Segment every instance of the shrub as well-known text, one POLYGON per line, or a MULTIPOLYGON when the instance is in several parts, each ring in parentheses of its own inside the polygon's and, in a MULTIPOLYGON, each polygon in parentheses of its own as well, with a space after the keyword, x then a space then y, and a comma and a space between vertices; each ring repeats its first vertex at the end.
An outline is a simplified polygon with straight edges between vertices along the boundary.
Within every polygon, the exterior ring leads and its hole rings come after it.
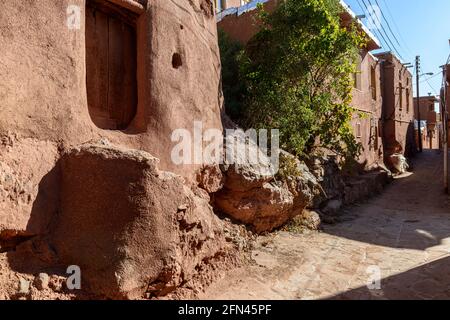
MULTIPOLYGON (((305 157, 317 148, 326 148, 344 157, 356 157, 360 151, 360 146, 355 140, 350 123, 353 110, 350 105, 353 81, 350 75, 356 71, 356 58, 359 49, 364 43, 364 38, 355 26, 341 27, 339 13, 342 9, 338 0, 287 0, 281 2, 273 14, 265 13, 260 5, 259 17, 262 25, 261 29, 250 41, 244 51, 232 46, 224 52, 224 73, 223 80, 226 93, 226 102, 234 117, 242 115, 241 125, 248 128, 280 128, 281 147, 297 156, 305 157), (244 87, 230 85, 236 81, 242 83, 244 87), (235 71, 237 61, 240 67, 239 72, 235 71)), ((222 37, 222 41, 226 41, 226 37, 222 37)))
POLYGON ((242 52, 243 46, 238 42, 231 39, 224 31, 219 29, 218 31, 220 54, 221 52, 222 78, 222 86, 225 102, 225 108, 226 112, 234 121, 238 122, 243 115, 242 112, 242 107, 245 91, 245 87, 244 82, 240 80, 239 73, 240 68, 239 63, 239 57, 242 52))

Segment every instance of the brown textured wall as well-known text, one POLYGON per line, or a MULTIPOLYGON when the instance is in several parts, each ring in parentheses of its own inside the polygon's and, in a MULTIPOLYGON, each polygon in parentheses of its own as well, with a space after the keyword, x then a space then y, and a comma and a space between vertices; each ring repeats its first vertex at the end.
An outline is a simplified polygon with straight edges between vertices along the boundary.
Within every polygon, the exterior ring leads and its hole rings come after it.
MULTIPOLYGON (((240 42, 240 43, 245 44, 259 31, 260 27, 260 23, 257 18, 258 10, 254 9, 239 16, 235 15, 237 14, 225 16, 217 25, 218 29, 222 29, 224 31, 233 39, 240 42)), ((264 3, 264 9, 269 12, 273 11, 277 7, 278 0, 272 0, 264 3)))
POLYGON ((415 152, 414 133, 413 125, 414 113, 412 79, 412 75, 392 53, 385 53, 376 55, 382 62, 383 108, 384 138, 385 155, 389 156, 393 153, 400 153, 410 155, 415 152), (406 94, 406 88, 409 88, 410 94, 408 100, 406 94), (399 90, 402 83, 403 90, 399 90), (407 99, 409 102, 409 108, 407 104, 407 99))
MULTIPOLYGON (((440 122, 439 114, 435 110, 436 97, 432 96, 424 96, 420 98, 420 102, 419 106, 420 110, 420 116, 421 120, 426 120, 427 124, 426 128, 423 128, 422 141, 423 148, 428 149, 438 149, 440 146, 440 134, 439 130, 440 122), (433 108, 431 112, 430 110, 431 106, 433 108)), ((418 119, 417 110, 417 98, 414 98, 414 113, 415 119, 418 119)), ((418 140, 418 134, 417 137, 418 140)))
POLYGON ((148 2, 148 7, 138 20, 138 92, 139 100, 137 116, 127 130, 121 131, 101 130, 94 125, 89 116, 86 97, 85 40, 84 22, 80 30, 69 30, 66 26, 66 8, 72 4, 79 5, 83 10, 82 14, 84 19, 84 1, 33 0, 25 3, 9 0, 0 3, 0 25, 4 31, 0 39, 1 108, 0 113, 0 134, 10 130, 24 137, 34 137, 44 140, 59 141, 69 144, 76 144, 92 139, 106 137, 115 143, 145 150, 160 158, 162 168, 189 175, 193 172, 171 165, 169 149, 171 131, 176 128, 192 128, 194 120, 203 120, 206 127, 221 128, 219 95, 220 63, 216 34, 216 27, 210 0, 153 0, 148 2), (172 68, 172 55, 180 53, 183 65, 179 69, 172 68))
MULTIPOLYGON (((86 91, 85 32, 84 22, 85 0, 35 0, 25 1, 5 0, 0 3, 0 151, 0 165, 8 168, 21 191, 20 195, 11 187, 0 186, 0 230, 11 228, 26 229, 31 211, 41 215, 41 209, 35 207, 36 197, 42 197, 41 203, 48 203, 57 189, 57 173, 54 167, 58 159, 60 150, 89 141, 104 138, 117 145, 146 151, 161 160, 160 169, 172 171, 192 180, 198 166, 178 166, 171 163, 170 152, 173 145, 170 139, 173 129, 184 128, 192 131, 194 120, 203 121, 205 128, 222 128, 221 119, 220 59, 217 41, 217 32, 213 3, 209 0, 150 0, 137 21, 137 59, 138 97, 137 114, 129 127, 122 131, 102 130, 95 125, 89 115, 86 91), (78 5, 81 9, 81 30, 71 30, 66 26, 68 5, 78 5), (180 56, 182 65, 174 69, 172 62, 174 53, 180 56)), ((56 209, 47 207, 46 214, 56 209)))
POLYGON ((367 168, 369 168, 378 163, 383 161, 383 150, 380 123, 382 111, 382 101, 380 75, 380 66, 379 61, 365 50, 361 51, 361 67, 360 72, 361 84, 359 88, 353 88, 353 93, 352 106, 358 111, 353 114, 352 125, 357 141, 361 143, 363 148, 362 154, 358 160, 362 164, 367 168), (371 68, 375 68, 375 88, 376 94, 374 99, 372 93, 371 68), (357 128, 361 125, 360 134, 358 134, 359 129, 357 128))

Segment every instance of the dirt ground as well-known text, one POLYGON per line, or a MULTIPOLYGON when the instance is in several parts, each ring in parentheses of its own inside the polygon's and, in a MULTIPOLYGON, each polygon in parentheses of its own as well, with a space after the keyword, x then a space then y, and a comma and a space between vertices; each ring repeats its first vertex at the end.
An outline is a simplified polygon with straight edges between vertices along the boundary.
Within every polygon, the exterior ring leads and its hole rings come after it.
POLYGON ((414 159, 414 173, 397 178, 382 194, 360 205, 348 209, 343 216, 343 221, 334 225, 325 225, 322 232, 296 233, 282 232, 259 238, 251 254, 254 263, 230 272, 221 280, 209 287, 205 293, 200 295, 199 299, 421 299, 450 299, 450 199, 443 193, 442 162, 442 155, 435 150, 428 150, 414 159))

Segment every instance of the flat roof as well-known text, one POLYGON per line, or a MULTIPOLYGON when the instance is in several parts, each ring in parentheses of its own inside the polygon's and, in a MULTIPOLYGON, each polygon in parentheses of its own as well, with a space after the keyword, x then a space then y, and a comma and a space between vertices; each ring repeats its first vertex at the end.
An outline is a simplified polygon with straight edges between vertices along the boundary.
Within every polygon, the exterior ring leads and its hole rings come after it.
MULTIPOLYGON (((364 33, 368 36, 369 40, 368 47, 369 51, 376 50, 381 48, 381 44, 379 40, 375 36, 363 23, 343 0, 340 0, 340 5, 344 8, 343 14, 346 14, 348 19, 352 19, 357 21, 358 25, 364 33)), ((224 18, 228 16, 233 15, 239 16, 245 13, 256 9, 258 4, 267 2, 272 0, 253 0, 246 4, 239 7, 235 7, 229 8, 223 11, 216 14, 216 21, 219 22, 224 18)))
POLYGON ((359 26, 362 30, 368 36, 371 43, 369 43, 369 48, 370 50, 374 50, 381 49, 381 43, 375 35, 371 32, 369 28, 365 26, 363 22, 359 19, 349 6, 342 0, 340 0, 340 3, 344 10, 352 19, 356 20, 359 26))

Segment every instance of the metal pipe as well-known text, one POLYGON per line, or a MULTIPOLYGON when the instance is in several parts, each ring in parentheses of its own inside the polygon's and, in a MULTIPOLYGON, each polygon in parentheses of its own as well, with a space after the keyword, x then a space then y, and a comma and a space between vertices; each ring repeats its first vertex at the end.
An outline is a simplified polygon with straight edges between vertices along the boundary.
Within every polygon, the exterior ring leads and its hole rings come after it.
POLYGON ((423 152, 422 139, 421 125, 420 104, 420 81, 419 83, 420 77, 420 57, 416 55, 416 84, 417 90, 416 88, 417 98, 417 108, 418 134, 419 152, 423 152))

